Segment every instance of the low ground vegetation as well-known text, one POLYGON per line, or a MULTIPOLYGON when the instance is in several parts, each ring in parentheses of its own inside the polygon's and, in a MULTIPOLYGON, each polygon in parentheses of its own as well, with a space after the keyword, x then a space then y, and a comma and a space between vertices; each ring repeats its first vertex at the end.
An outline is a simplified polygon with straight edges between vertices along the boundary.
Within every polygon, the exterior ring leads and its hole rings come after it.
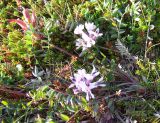
POLYGON ((33 122, 61 123, 65 122, 70 123, 139 123, 160 123, 160 60, 159 56, 160 34, 160 2, 157 0, 69 0, 1 0, 0 5, 0 63, 0 121, 4 123, 33 122))

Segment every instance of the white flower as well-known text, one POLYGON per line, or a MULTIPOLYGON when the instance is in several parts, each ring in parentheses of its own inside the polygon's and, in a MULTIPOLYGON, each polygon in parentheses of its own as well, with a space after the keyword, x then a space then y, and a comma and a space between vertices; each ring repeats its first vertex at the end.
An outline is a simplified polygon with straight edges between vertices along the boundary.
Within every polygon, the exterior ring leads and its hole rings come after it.
POLYGON ((102 33, 99 33, 99 28, 98 28, 94 31, 88 31, 89 35, 89 37, 93 40, 95 40, 99 37, 103 35, 102 33))
POLYGON ((77 48, 75 49, 80 49, 78 48, 82 47, 82 51, 86 50, 87 48, 87 42, 82 39, 81 40, 80 38, 76 40, 76 44, 77 48))
POLYGON ((77 26, 74 31, 74 34, 82 34, 84 27, 85 26, 81 24, 77 26))
POLYGON ((16 67, 18 70, 18 71, 22 71, 23 69, 22 65, 21 64, 17 64, 16 67))
POLYGON ((81 92, 85 92, 86 94, 86 99, 88 102, 90 98, 94 98, 94 96, 92 92, 90 91, 93 89, 98 87, 99 86, 103 87, 104 86, 106 85, 102 83, 103 77, 101 77, 98 81, 94 82, 93 83, 94 78, 98 76, 100 73, 97 71, 96 70, 94 66, 93 65, 93 69, 91 73, 90 74, 86 73, 86 70, 84 69, 80 69, 76 72, 78 73, 75 73, 73 77, 71 77, 71 79, 73 83, 73 84, 70 85, 69 88, 73 88, 75 85, 75 88, 73 90, 75 95, 76 94, 77 94, 81 92))
POLYGON ((99 28, 95 28, 97 27, 92 23, 86 22, 85 25, 79 24, 81 25, 79 25, 75 28, 74 33, 77 34, 81 35, 81 38, 80 38, 76 40, 76 44, 77 48, 75 49, 78 49, 82 47, 82 51, 83 51, 93 46, 94 45, 95 45, 97 38, 103 35, 102 33, 99 33, 99 28), (84 30, 84 25, 85 27, 86 30, 84 30))
POLYGON ((85 27, 89 33, 89 31, 92 31, 96 29, 96 26, 92 23, 87 22, 85 23, 85 27))

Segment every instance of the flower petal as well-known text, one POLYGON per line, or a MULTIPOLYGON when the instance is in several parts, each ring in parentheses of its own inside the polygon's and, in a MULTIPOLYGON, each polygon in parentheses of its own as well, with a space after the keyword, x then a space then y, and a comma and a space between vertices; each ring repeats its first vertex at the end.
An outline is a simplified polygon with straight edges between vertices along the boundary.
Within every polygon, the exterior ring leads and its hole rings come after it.
POLYGON ((77 89, 73 89, 74 94, 78 94, 79 92, 79 90, 77 89))
POLYGON ((95 77, 99 75, 101 73, 96 71, 98 70, 96 70, 94 65, 93 64, 93 69, 91 73, 93 77, 95 77))
POLYGON ((75 86, 75 84, 71 84, 68 88, 71 88, 75 86))
POLYGON ((86 27, 87 31, 92 31, 96 29, 96 27, 93 23, 87 22, 85 24, 85 29, 86 27))
POLYGON ((74 31, 74 34, 82 34, 84 27, 85 26, 81 24, 77 26, 74 31))
POLYGON ((91 97, 94 98, 95 98, 92 92, 90 92, 91 97))
POLYGON ((90 42, 91 40, 91 39, 87 34, 83 32, 82 35, 82 39, 86 41, 86 42, 90 42))
POLYGON ((101 77, 98 81, 91 83, 89 88, 91 89, 96 88, 99 86, 103 87, 107 85, 102 83, 104 82, 101 81, 103 81, 103 77, 101 77))
POLYGON ((93 68, 91 74, 93 74, 97 72, 97 71, 94 65, 92 65, 93 68))
POLYGON ((90 94, 86 93, 86 100, 89 101, 89 95, 90 94))

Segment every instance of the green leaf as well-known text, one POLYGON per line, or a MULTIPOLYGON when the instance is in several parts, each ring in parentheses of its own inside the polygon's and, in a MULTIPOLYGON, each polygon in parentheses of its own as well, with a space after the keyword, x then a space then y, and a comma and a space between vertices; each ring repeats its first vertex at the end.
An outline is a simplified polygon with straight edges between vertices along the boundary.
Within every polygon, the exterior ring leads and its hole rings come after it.
POLYGON ((1 101, 1 103, 7 107, 8 107, 8 102, 4 101, 1 101))
POLYGON ((68 116, 64 114, 60 114, 61 119, 65 121, 68 121, 69 120, 69 116, 68 116))

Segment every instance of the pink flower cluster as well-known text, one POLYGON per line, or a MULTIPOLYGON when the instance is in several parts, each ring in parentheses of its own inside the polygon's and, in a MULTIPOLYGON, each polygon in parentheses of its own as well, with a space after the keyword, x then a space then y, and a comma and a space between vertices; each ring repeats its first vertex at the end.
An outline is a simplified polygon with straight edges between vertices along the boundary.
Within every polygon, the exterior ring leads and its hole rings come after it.
POLYGON ((93 46, 94 44, 95 46, 96 39, 104 34, 100 33, 99 32, 99 28, 96 28, 96 27, 93 23, 87 22, 83 25, 81 24, 76 27, 74 31, 74 34, 80 35, 81 37, 82 38, 78 38, 76 41, 76 45, 78 50, 81 46, 82 47, 82 51, 83 51, 93 46))
POLYGON ((71 77, 72 82, 73 82, 69 87, 69 88, 73 88, 75 85, 75 88, 73 90, 74 94, 79 94, 77 93, 85 92, 86 94, 86 99, 88 102, 90 98, 94 98, 94 96, 92 92, 90 91, 93 89, 98 87, 99 86, 103 87, 104 86, 106 85, 102 83, 103 77, 101 77, 98 81, 94 82, 93 81, 95 78, 96 77, 101 73, 97 71, 93 65, 93 69, 91 73, 90 74, 86 73, 86 70, 84 69, 80 69, 76 72, 78 73, 75 73, 73 77, 71 77))

